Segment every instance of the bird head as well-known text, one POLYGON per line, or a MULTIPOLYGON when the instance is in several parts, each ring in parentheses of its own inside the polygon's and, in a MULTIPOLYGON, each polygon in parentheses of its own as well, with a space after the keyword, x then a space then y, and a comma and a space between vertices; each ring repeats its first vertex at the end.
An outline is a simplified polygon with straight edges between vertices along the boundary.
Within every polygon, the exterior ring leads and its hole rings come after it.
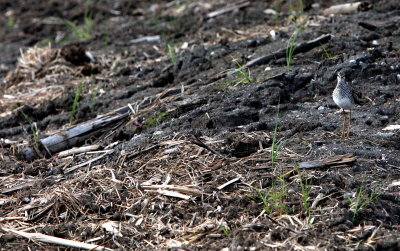
POLYGON ((338 70, 337 72, 337 76, 338 80, 344 79, 345 78, 345 74, 344 70, 340 69, 342 70, 338 70))

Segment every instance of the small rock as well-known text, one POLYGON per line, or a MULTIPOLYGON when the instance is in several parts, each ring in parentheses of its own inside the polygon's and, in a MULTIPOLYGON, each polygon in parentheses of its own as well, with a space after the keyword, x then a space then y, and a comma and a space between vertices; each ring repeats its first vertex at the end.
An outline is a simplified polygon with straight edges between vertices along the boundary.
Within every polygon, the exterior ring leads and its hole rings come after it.
POLYGON ((165 132, 161 131, 156 131, 152 134, 155 136, 158 136, 163 134, 165 132))
POLYGON ((319 105, 318 110, 321 111, 325 110, 325 107, 324 106, 320 106, 319 105))
POLYGON ((295 194, 295 190, 293 189, 288 189, 287 193, 290 195, 295 194))
POLYGON ((173 147, 175 148, 172 148, 164 150, 163 154, 167 155, 170 154, 178 152, 179 149, 177 147, 173 147))
POLYGON ((351 198, 355 196, 355 193, 346 193, 342 196, 345 198, 351 198))
POLYGON ((322 6, 318 3, 314 3, 310 6, 314 9, 318 9, 322 6))
POLYGON ((270 33, 272 39, 275 40, 276 38, 277 33, 276 32, 275 30, 271 30, 270 33))
POLYGON ((26 203, 24 204, 29 203, 30 203, 30 199, 28 197, 24 197, 22 200, 22 203, 26 203))
POLYGON ((270 15, 276 15, 277 13, 278 12, 272 9, 265 9, 264 12, 265 14, 270 15))
POLYGON ((386 138, 394 137, 396 134, 391 132, 386 133, 382 132, 379 132, 375 134, 376 136, 386 138))

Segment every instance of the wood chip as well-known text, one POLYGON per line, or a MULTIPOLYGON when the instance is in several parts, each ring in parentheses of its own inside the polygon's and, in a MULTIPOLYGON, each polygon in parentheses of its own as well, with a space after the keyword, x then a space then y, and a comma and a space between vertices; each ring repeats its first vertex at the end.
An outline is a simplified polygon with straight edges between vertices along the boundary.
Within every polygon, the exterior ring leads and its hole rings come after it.
POLYGON ((344 155, 339 155, 329 158, 326 159, 313 161, 303 162, 300 163, 300 168, 322 168, 336 166, 347 166, 353 164, 356 160, 356 159, 353 154, 346 154, 344 155))

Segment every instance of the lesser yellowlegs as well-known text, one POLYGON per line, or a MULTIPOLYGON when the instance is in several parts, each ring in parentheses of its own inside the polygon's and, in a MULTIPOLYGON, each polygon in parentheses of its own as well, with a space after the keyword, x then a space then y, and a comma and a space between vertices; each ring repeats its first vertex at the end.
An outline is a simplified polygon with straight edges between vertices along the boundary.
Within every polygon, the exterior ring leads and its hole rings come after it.
POLYGON ((352 116, 351 109, 355 107, 356 103, 355 102, 354 93, 348 81, 346 81, 344 72, 343 71, 339 71, 337 75, 337 83, 336 87, 333 92, 332 96, 335 103, 342 109, 344 118, 341 133, 341 137, 342 139, 349 138, 350 136, 350 128, 352 116), (346 121, 348 119, 347 127, 347 135, 345 131, 346 121), (347 115, 347 111, 349 111, 349 118, 345 115, 347 115))

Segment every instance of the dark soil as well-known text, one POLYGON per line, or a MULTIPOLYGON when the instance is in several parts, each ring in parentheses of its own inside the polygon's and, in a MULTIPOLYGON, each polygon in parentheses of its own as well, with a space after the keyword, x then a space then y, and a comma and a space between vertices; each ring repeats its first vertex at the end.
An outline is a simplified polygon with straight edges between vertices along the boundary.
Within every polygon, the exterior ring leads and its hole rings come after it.
POLYGON ((53 250, 74 248, 21 237, 15 230, 48 235, 98 245, 117 250, 167 249, 198 250, 255 250, 278 249, 314 250, 400 250, 400 244, 400 138, 398 130, 381 130, 389 125, 400 125, 400 6, 397 0, 369 1, 373 9, 345 15, 324 15, 322 10, 341 1, 252 1, 242 7, 209 19, 208 13, 232 5, 231 1, 195 1, 191 0, 155 1, 59 1, 4 1, 0 3, 0 192, 0 245, 6 250, 53 250), (56 154, 27 161, 21 154, 26 146, 40 146, 40 140, 73 124, 83 123, 129 104, 133 110, 127 120, 81 141, 78 146, 100 145, 98 149, 65 157, 56 154), (336 84, 336 70, 342 70, 359 96, 360 104, 352 113, 350 139, 339 139, 343 116, 330 97, 336 84), (297 27, 302 27, 294 42, 299 43, 310 41, 322 35, 331 34, 329 42, 294 56, 288 70, 286 58, 278 58, 231 75, 225 74, 257 58, 286 48, 297 27), (350 153, 357 160, 348 164, 300 170, 301 162, 326 159, 350 153), (71 115, 78 87, 82 87, 76 112, 71 115), (139 41, 135 39, 159 35, 151 41, 139 41), (165 195, 168 190, 179 194, 165 195))

